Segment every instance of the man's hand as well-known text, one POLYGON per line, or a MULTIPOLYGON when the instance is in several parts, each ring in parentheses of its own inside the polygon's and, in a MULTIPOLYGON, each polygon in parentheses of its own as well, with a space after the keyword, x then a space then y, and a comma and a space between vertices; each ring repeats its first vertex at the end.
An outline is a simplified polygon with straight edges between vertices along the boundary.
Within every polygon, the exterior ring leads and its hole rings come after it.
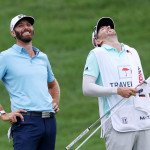
POLYGON ((52 108, 54 109, 55 113, 58 113, 60 110, 57 104, 55 103, 54 102, 52 108))
POLYGON ((2 120, 5 121, 10 121, 11 124, 13 124, 17 122, 17 117, 20 117, 21 120, 24 121, 24 117, 22 116, 21 112, 27 112, 24 110, 20 110, 22 109, 9 113, 3 114, 1 117, 2 120))
POLYGON ((125 98, 129 98, 131 95, 136 96, 136 93, 138 93, 138 90, 134 88, 124 87, 118 87, 117 90, 117 94, 125 98))

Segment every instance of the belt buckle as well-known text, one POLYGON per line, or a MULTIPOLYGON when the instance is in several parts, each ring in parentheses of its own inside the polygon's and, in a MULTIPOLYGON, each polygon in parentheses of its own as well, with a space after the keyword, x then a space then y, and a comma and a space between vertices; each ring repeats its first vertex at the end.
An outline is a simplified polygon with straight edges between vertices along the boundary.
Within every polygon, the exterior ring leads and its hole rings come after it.
POLYGON ((50 112, 42 112, 42 118, 50 118, 50 112))

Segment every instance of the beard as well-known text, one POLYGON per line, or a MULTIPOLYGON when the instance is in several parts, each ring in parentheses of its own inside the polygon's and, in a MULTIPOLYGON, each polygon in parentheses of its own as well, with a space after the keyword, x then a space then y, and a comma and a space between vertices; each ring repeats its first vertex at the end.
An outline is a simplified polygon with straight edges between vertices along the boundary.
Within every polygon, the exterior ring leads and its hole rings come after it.
POLYGON ((32 41, 34 34, 34 29, 32 32, 30 37, 23 37, 21 33, 20 33, 15 30, 14 29, 16 36, 16 38, 21 41, 25 43, 30 43, 28 42, 32 41))

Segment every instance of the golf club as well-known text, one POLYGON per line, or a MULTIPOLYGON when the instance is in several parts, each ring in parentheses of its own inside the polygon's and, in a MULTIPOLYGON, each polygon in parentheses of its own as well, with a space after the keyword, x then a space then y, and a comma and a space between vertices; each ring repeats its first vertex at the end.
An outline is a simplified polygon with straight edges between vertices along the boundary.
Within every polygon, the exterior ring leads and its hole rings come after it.
MULTIPOLYGON (((78 141, 85 135, 90 131, 90 129, 98 123, 111 111, 122 102, 123 100, 124 102, 119 106, 121 106, 125 104, 128 100, 129 99, 125 100, 125 101, 124 100, 124 98, 123 98, 117 103, 109 110, 100 118, 89 127, 84 131, 73 141, 66 147, 66 150, 68 150, 78 141)), ((82 145, 82 143, 77 147, 80 148, 79 146, 81 145, 81 146, 95 133, 102 125, 100 125, 95 131, 94 133, 93 131, 93 134, 90 136, 89 137, 84 143, 84 140, 82 145)), ((145 79, 143 82, 135 87, 136 88, 144 83, 148 84, 147 83, 145 79)), ((103 122, 105 122, 111 117, 109 117, 103 122)), ((119 108, 120 110, 120 107, 119 108)))

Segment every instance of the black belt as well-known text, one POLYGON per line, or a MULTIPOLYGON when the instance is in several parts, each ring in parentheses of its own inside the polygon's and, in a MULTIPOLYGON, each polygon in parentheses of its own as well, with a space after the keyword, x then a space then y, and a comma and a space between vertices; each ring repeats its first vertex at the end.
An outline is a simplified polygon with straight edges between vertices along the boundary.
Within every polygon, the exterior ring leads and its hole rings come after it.
POLYGON ((22 112, 20 113, 24 116, 34 116, 44 118, 51 118, 55 116, 56 115, 52 112, 37 112, 33 111, 30 111, 26 112, 22 112))

